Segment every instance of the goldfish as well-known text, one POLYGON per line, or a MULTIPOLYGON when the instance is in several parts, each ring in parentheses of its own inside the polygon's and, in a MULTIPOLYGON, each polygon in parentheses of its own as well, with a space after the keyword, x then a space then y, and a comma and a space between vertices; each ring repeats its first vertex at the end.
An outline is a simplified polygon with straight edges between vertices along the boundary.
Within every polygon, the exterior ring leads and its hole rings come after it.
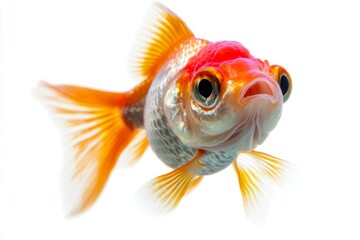
POLYGON ((36 94, 63 130, 66 153, 62 176, 62 188, 65 212, 69 215, 76 215, 86 210, 97 200, 118 160, 126 152, 130 153, 127 162, 136 164, 149 146, 160 160, 173 171, 155 178, 143 186, 145 200, 163 210, 168 211, 175 209, 187 193, 194 189, 204 177, 219 172, 232 165, 238 178, 239 186, 246 212, 260 205, 266 189, 266 182, 276 182, 282 179, 287 165, 287 161, 255 150, 258 145, 262 144, 277 124, 281 116, 283 105, 289 98, 292 90, 292 81, 288 72, 281 65, 270 65, 267 60, 261 60, 251 55, 248 49, 236 41, 221 41, 213 42, 196 37, 181 18, 160 3, 155 1, 140 33, 139 42, 135 44, 131 67, 132 73, 141 79, 137 85, 127 92, 111 92, 70 85, 53 85, 42 81, 36 88, 36 94))

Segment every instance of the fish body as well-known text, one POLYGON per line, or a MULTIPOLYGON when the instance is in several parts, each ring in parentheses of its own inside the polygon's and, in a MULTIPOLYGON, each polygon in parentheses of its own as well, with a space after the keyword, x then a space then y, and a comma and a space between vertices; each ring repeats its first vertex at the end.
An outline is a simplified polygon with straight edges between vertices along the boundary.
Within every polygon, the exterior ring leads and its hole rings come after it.
POLYGON ((132 64, 133 72, 142 78, 142 82, 127 93, 114 93, 79 87, 41 83, 38 88, 42 101, 46 104, 67 132, 64 139, 71 151, 65 164, 63 188, 69 214, 79 213, 86 209, 96 200, 104 186, 118 158, 126 150, 132 152, 130 162, 135 163, 141 156, 149 145, 161 161, 174 170, 150 181, 144 186, 145 198, 162 209, 168 210, 175 209, 187 192, 198 184, 204 176, 216 173, 233 164, 244 200, 245 209, 256 207, 263 193, 263 181, 279 180, 286 165, 285 161, 253 150, 263 142, 276 125, 281 115, 283 104, 290 96, 292 85, 290 76, 286 70, 278 65, 273 65, 254 57, 240 42, 230 41, 211 42, 196 37, 179 17, 161 4, 155 2, 148 22, 143 28, 143 41, 138 45, 132 64), (241 156, 247 156, 247 161, 240 161, 241 156))

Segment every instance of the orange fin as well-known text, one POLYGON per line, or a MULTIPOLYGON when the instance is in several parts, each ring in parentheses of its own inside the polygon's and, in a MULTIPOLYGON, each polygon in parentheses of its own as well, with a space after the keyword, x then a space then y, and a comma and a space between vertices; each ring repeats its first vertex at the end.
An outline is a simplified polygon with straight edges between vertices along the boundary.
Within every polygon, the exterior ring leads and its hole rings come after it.
POLYGON ((261 215, 266 213, 266 209, 268 200, 273 183, 278 183, 283 181, 283 174, 289 164, 287 161, 271 156, 267 154, 255 151, 241 153, 238 160, 234 161, 233 164, 235 170, 238 177, 240 188, 242 194, 245 211, 248 217, 253 220, 258 221, 263 217, 261 215))
POLYGON ((146 134, 145 130, 139 130, 136 136, 127 147, 121 155, 120 162, 120 166, 132 167, 134 165, 139 161, 141 157, 144 153, 149 145, 146 135, 146 134))
MULTIPOLYGON (((66 151, 63 170, 62 189, 64 201, 64 209, 68 215, 74 215, 83 211, 93 204, 101 192, 119 156, 140 130, 135 130, 128 127, 123 120, 121 115, 121 111, 126 101, 127 93, 116 93, 101 91, 80 87, 61 85, 52 85, 43 82, 40 83, 35 92, 43 103, 47 106, 60 126, 63 131, 66 151)), ((137 151, 137 158, 144 152, 145 144, 141 149, 137 151)))
POLYGON ((140 32, 139 40, 135 44, 133 53, 134 55, 130 61, 130 68, 135 75, 145 79, 152 78, 167 59, 171 53, 183 42, 188 39, 195 38, 193 34, 184 22, 173 12, 158 2, 155 2, 145 19, 144 24, 140 32))
POLYGON ((203 176, 198 176, 191 185, 188 190, 187 193, 188 194, 191 192, 199 185, 203 178, 203 176))
POLYGON ((199 183, 202 178, 202 176, 197 175, 197 167, 201 165, 198 161, 199 157, 203 154, 198 153, 196 157, 186 164, 178 168, 167 174, 158 177, 148 182, 142 189, 144 200, 154 206, 161 211, 168 212, 176 208, 184 196, 199 183))

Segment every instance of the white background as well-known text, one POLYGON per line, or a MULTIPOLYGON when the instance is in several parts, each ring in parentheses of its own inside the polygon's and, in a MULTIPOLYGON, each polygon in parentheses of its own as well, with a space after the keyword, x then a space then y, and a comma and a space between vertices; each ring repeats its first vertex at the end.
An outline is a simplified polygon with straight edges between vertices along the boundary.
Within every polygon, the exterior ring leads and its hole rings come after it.
POLYGON ((63 217, 58 177, 62 164, 62 144, 59 132, 45 110, 32 96, 31 92, 40 79, 55 83, 73 84, 115 91, 126 91, 137 83, 128 76, 127 60, 137 32, 151 1, 89 0, 6 0, 2 2, 1 23, 1 124, 0 239, 196 239, 360 239, 360 205, 359 108, 360 66, 359 7, 357 1, 218 1, 161 1, 184 19, 196 36, 210 40, 236 40, 242 42, 256 57, 285 66, 292 76, 294 84, 292 97, 285 105, 282 119, 260 150, 288 160, 295 165, 297 172, 286 187, 274 190, 266 225, 255 226, 246 219, 236 177, 231 167, 206 179, 181 204, 177 210, 168 215, 157 217, 144 213, 135 200, 134 195, 138 188, 148 180, 169 171, 149 149, 139 164, 129 170, 116 167, 102 195, 95 205, 83 215, 69 219, 63 217))

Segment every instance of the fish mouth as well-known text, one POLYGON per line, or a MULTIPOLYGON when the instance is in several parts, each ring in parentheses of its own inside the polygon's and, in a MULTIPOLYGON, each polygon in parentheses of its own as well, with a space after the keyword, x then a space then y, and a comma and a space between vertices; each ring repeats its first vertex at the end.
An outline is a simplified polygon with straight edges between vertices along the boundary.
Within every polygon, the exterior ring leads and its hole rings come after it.
POLYGON ((239 102, 242 104, 248 103, 251 99, 257 98, 261 98, 270 100, 272 102, 270 103, 275 103, 278 99, 277 95, 277 91, 273 83, 268 80, 269 79, 261 78, 257 78, 252 81, 244 87, 240 94, 239 98, 239 102))

